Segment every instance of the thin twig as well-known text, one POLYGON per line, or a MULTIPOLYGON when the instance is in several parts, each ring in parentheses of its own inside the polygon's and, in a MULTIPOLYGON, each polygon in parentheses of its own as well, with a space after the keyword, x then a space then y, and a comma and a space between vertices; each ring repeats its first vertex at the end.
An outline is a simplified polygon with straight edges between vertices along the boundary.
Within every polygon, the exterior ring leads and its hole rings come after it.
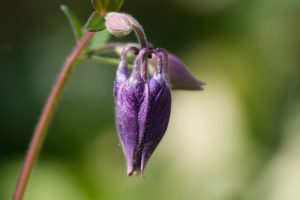
POLYGON ((124 47, 124 44, 122 43, 107 43, 109 44, 105 44, 101 46, 88 51, 87 50, 87 54, 94 54, 99 52, 110 51, 117 51, 115 50, 119 47, 123 48, 121 47, 124 47))
POLYGON ((85 53, 88 55, 94 55, 98 53, 109 52, 114 52, 118 54, 118 49, 120 49, 120 51, 128 46, 134 46, 138 48, 139 46, 139 44, 137 43, 107 43, 109 44, 105 44, 96 48, 89 50, 85 53))
POLYGON ((68 80, 68 78, 72 71, 74 64, 84 49, 84 48, 90 40, 95 33, 88 32, 78 43, 66 61, 62 68, 61 72, 58 77, 52 89, 38 122, 30 143, 29 148, 27 152, 23 166, 16 188, 14 195, 13 200, 22 200, 24 195, 25 190, 31 173, 38 156, 49 125, 53 116, 55 110, 57 106, 58 101, 61 96, 65 86, 68 80))
POLYGON ((117 67, 118 63, 119 65, 120 59, 106 57, 98 56, 91 56, 86 59, 88 59, 104 63, 116 65, 117 67))

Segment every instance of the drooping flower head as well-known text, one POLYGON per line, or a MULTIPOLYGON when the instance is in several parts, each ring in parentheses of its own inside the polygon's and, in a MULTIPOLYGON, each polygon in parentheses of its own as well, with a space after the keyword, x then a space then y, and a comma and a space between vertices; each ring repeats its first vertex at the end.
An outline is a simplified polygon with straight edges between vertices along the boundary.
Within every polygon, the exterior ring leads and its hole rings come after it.
POLYGON ((180 89, 199 90, 203 89, 204 83, 195 79, 180 60, 175 56, 159 48, 154 48, 152 44, 148 42, 144 31, 141 25, 132 16, 122 13, 111 12, 106 15, 106 26, 108 31, 117 37, 121 37, 127 35, 132 31, 134 31, 138 39, 140 45, 123 46, 121 53, 121 59, 116 74, 114 88, 116 123, 118 132, 127 163, 127 174, 131 175, 135 172, 140 172, 144 175, 145 168, 150 157, 166 132, 169 120, 171 108, 171 85, 173 89, 180 89), (134 62, 131 73, 128 67, 127 57, 128 51, 133 51, 137 55, 134 62), (150 57, 154 58, 156 62, 147 62, 150 57))
POLYGON ((127 162, 127 174, 130 175, 135 171, 144 173, 144 170, 151 155, 162 138, 167 128, 171 109, 171 91, 168 80, 168 76, 166 73, 166 68, 167 58, 162 51, 163 50, 146 48, 142 49, 137 56, 133 65, 131 75, 129 72, 126 56, 129 50, 139 51, 134 47, 128 47, 123 50, 120 63, 117 71, 114 90, 115 100, 116 123, 119 135, 127 162), (152 55, 150 54, 155 54, 158 60, 156 69, 154 74, 151 77, 147 72, 147 57, 152 55))

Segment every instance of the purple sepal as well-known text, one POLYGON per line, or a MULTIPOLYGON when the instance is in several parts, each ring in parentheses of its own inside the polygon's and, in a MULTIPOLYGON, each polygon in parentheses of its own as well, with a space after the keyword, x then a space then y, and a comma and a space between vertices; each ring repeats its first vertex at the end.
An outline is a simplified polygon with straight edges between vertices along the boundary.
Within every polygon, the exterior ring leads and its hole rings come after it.
POLYGON ((169 65, 168 70, 169 74, 169 78, 172 85, 172 89, 194 90, 203 90, 204 88, 205 83, 196 79, 189 71, 186 67, 181 60, 174 55, 170 53, 168 53, 168 57, 169 65))

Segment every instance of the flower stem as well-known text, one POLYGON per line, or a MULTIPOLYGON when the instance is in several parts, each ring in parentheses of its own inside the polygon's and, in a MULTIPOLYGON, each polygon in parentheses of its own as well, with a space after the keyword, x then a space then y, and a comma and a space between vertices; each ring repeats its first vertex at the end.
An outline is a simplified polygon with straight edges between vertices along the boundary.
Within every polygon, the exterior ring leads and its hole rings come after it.
POLYGON ((98 56, 92 56, 88 58, 88 59, 101 62, 103 63, 112 64, 117 66, 119 64, 120 60, 120 59, 106 57, 98 56))
POLYGON ((108 51, 108 52, 111 51, 116 51, 117 48, 125 48, 123 47, 127 44, 119 43, 107 43, 109 44, 105 44, 101 46, 88 51, 87 50, 87 54, 96 54, 96 53, 108 51))
POLYGON ((130 21, 134 31, 136 35, 141 46, 141 50, 142 49, 146 47, 148 47, 148 43, 147 38, 142 26, 141 26, 135 18, 131 17, 130 16, 130 21))
POLYGON ((88 32, 77 44, 73 50, 63 66, 61 71, 52 89, 38 122, 35 130, 32 137, 25 159, 16 188, 14 195, 13 200, 22 200, 24 195, 25 190, 31 173, 33 169, 35 163, 39 154, 50 123, 57 105, 58 100, 61 96, 65 86, 72 71, 74 65, 80 55, 89 41, 93 37, 94 33, 88 32))
MULTIPOLYGON (((139 23, 135 18, 131 17, 130 16, 130 21, 136 35, 140 44, 141 48, 141 49, 150 47, 148 43, 147 38, 142 26, 139 23)), ((143 59, 142 60, 142 70, 141 74, 144 81, 147 80, 148 72, 148 64, 147 55, 144 55, 143 59)))

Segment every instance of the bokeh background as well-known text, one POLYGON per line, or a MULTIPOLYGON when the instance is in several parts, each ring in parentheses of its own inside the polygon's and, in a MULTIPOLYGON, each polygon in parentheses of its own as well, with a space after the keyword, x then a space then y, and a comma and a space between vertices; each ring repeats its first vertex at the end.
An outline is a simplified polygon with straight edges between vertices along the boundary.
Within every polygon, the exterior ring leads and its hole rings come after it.
MULTIPOLYGON (((123 155, 114 124, 114 107, 112 93, 115 66, 93 62, 86 62, 77 67, 67 87, 53 121, 39 160, 29 183, 25 200, 91 200, 106 199, 110 200, 161 199, 244 200, 300 200, 300 0, 154 0, 150 1, 126 0, 122 10, 135 16, 144 27, 150 41, 157 46, 161 46, 178 55, 196 76, 208 84, 204 92, 174 91, 173 96, 172 113, 168 130, 163 140, 153 155, 146 171, 146 179, 139 177, 127 177, 123 155)), ((71 30, 67 20, 59 8, 60 4, 66 4, 72 8, 84 23, 92 11, 90 1, 50 0, 29 0, 25 1, 2 1, 0 9, 0 163, 0 200, 11 199, 14 188, 31 135, 47 96, 65 58, 75 44, 71 30)), ((136 40, 132 36, 125 39, 112 39, 118 41, 136 40)))

